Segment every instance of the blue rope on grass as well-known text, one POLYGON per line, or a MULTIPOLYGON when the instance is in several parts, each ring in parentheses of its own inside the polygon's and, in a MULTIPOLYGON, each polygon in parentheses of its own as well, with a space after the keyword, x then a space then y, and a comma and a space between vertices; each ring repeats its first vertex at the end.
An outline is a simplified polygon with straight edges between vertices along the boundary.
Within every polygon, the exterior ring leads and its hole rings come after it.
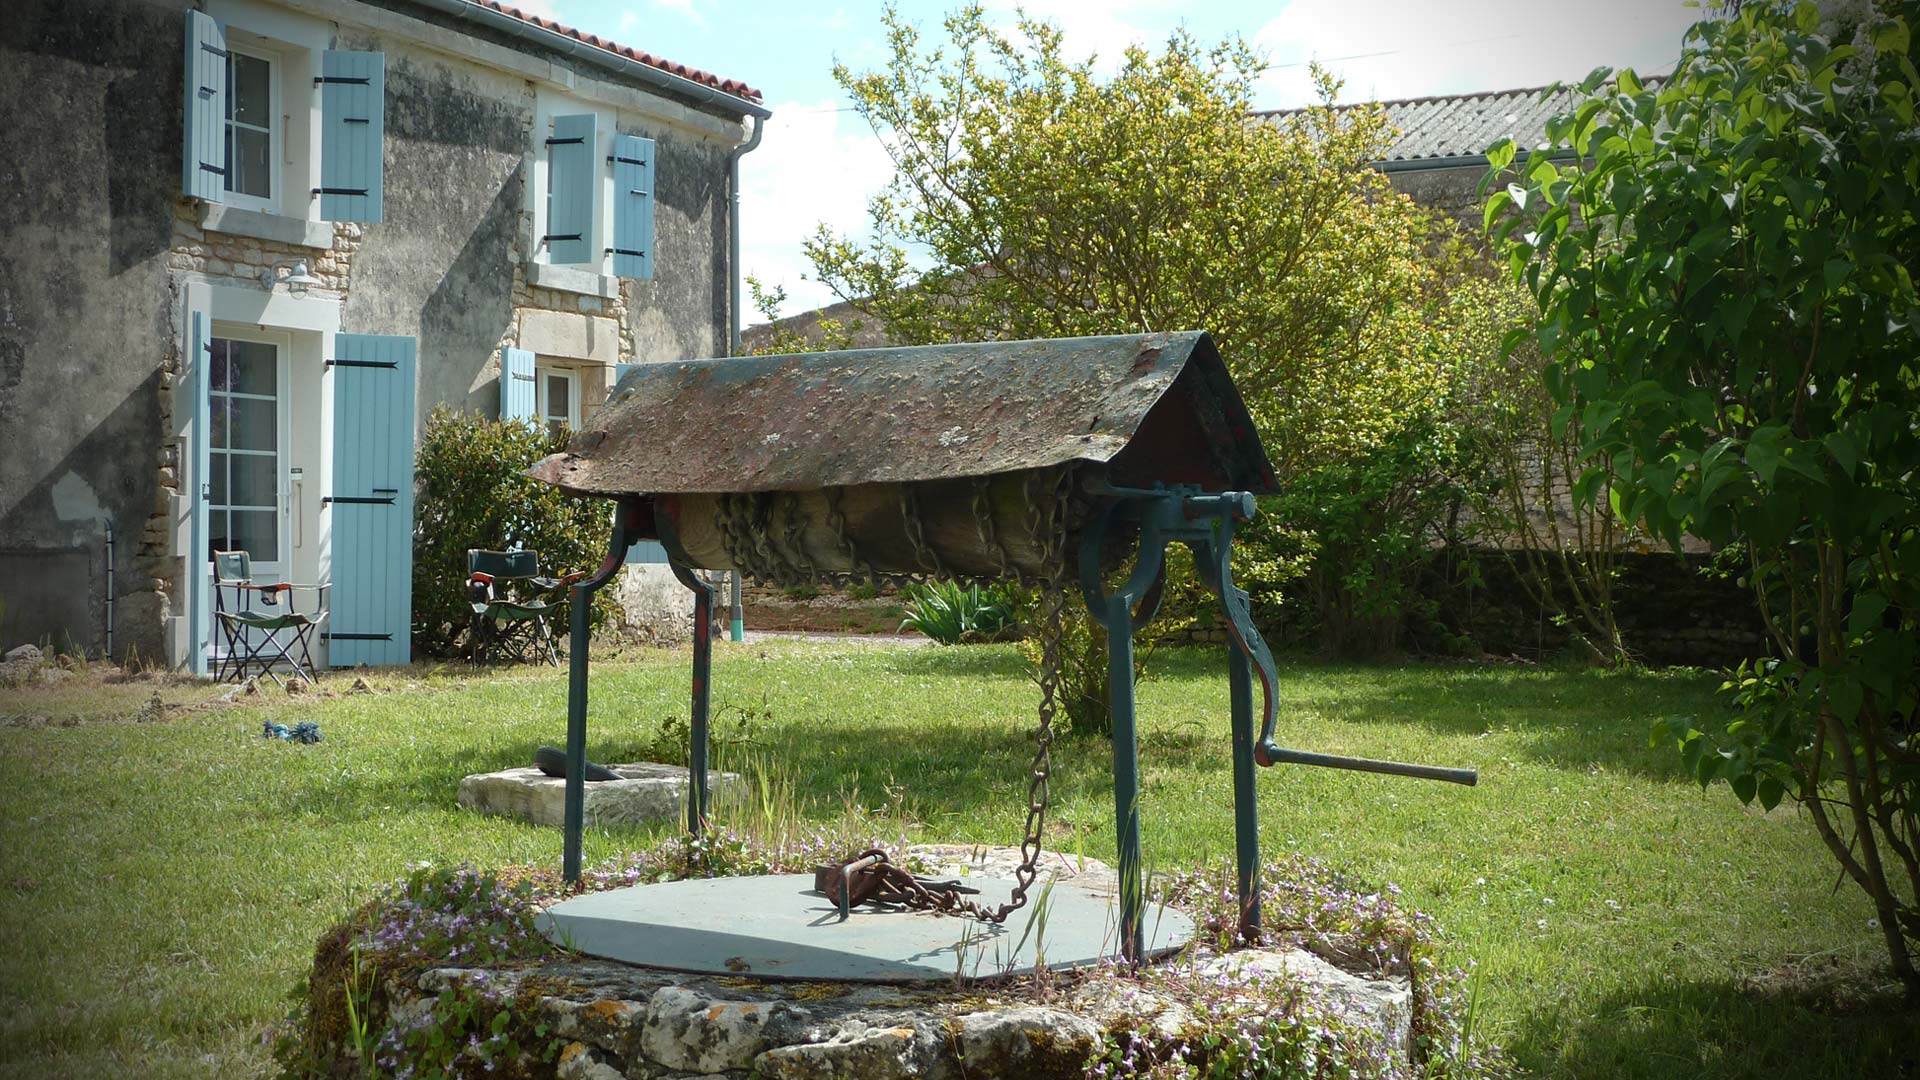
POLYGON ((262 738, 276 738, 306 744, 313 744, 321 741, 322 737, 317 723, 309 721, 296 724, 290 729, 285 725, 263 720, 262 738))

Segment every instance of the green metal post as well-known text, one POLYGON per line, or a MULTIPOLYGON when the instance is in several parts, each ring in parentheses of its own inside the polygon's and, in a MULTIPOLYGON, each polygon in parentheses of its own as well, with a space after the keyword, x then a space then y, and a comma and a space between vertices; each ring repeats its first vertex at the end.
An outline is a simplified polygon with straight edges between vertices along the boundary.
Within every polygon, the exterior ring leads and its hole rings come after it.
POLYGON ((1110 699, 1121 906, 1120 928, 1123 957, 1136 966, 1144 956, 1143 921, 1145 883, 1142 868, 1139 801, 1140 794, 1133 673, 1133 614, 1125 592, 1110 597, 1101 619, 1107 630, 1110 699))
POLYGON ((569 681, 565 788, 563 810, 563 879, 570 884, 578 880, 581 872, 584 813, 584 780, 587 759, 586 742, 591 596, 620 572, 629 544, 632 505, 623 504, 612 529, 608 551, 593 575, 574 584, 570 590, 569 681))
POLYGON ((1232 740, 1232 766, 1234 786, 1238 901, 1240 909, 1239 929, 1243 939, 1250 941, 1257 935, 1260 923, 1260 875, 1254 748, 1256 735, 1253 714, 1251 666, 1246 653, 1230 642, 1229 647, 1229 673, 1232 740))
POLYGON ((688 569, 674 562, 671 567, 677 578, 695 594, 689 766, 688 832, 697 837, 704 831, 710 806, 708 782, 711 655, 714 587, 688 569))
POLYGON ((577 881, 581 873, 584 806, 584 780, 586 769, 586 727, 590 633, 591 591, 583 581, 571 587, 567 747, 563 818, 563 879, 569 883, 577 881))

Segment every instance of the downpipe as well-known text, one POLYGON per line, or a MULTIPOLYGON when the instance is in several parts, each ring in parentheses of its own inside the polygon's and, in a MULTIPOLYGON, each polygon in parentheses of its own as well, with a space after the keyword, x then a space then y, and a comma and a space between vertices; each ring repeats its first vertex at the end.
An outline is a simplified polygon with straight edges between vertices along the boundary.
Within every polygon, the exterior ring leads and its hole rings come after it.
MULTIPOLYGON (((742 270, 740 266, 740 197, 739 160, 757 148, 762 141, 767 115, 757 115, 754 120, 753 131, 748 141, 732 149, 728 154, 730 206, 729 219, 730 315, 729 356, 739 356, 742 348, 742 270)), ((728 589, 730 600, 729 640, 737 644, 744 640, 743 589, 741 571, 735 570, 729 573, 728 589)))

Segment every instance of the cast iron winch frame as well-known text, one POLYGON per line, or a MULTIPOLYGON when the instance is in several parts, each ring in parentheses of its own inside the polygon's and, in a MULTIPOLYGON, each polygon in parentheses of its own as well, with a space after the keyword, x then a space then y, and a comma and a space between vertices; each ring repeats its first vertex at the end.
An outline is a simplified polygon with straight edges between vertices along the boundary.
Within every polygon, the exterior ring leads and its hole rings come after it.
MULTIPOLYGON (((975 478, 1039 469, 1079 470, 1071 486, 1079 528, 1073 536, 1064 516, 1054 547, 1075 553, 1045 575, 1056 588, 1071 577, 1107 638, 1123 959, 1136 964, 1145 955, 1139 773, 1133 669, 1134 636, 1156 615, 1164 589, 1168 545, 1187 545, 1202 583, 1219 599, 1227 624, 1236 842, 1236 883, 1242 937, 1256 937, 1260 923, 1256 769, 1283 762, 1475 784, 1476 771, 1287 749, 1275 742, 1278 684, 1273 657, 1253 625, 1248 594, 1232 582, 1230 559, 1235 528, 1254 517, 1256 490, 1208 490, 1229 479, 1266 493, 1277 486, 1243 407, 1204 332, 687 362, 653 379, 684 401, 685 387, 718 382, 730 394, 768 377, 792 381, 807 371, 883 371, 927 353, 933 377, 973 358, 985 367, 1013 352, 1029 363, 1065 358, 1062 374, 1127 391, 1122 414, 1096 412, 1087 432, 1106 424, 1108 438, 1098 445, 1054 438, 1079 420, 1029 422, 997 414, 980 423, 996 437, 1018 426, 1008 441, 1025 456, 1009 461, 1003 452, 992 473, 958 473, 975 478), (1128 449, 1144 428, 1172 447, 1208 443, 1212 460, 1204 466, 1181 460, 1157 469, 1153 454, 1128 449), (1253 682, 1257 674, 1263 695, 1260 720, 1254 719, 1253 682), (1177 399, 1184 417, 1166 420, 1166 402, 1177 399), (1132 361, 1088 374, 1116 356, 1132 361)), ((687 829, 697 837, 707 828, 711 800, 708 778, 713 585, 700 578, 675 525, 684 508, 668 485, 658 471, 622 491, 621 469, 591 460, 613 430, 648 418, 647 370, 668 365, 642 365, 622 383, 599 419, 532 475, 578 493, 614 498, 617 508, 607 555, 593 574, 572 586, 563 874, 570 883, 581 875, 591 595, 616 576, 633 541, 660 540, 676 578, 694 594, 694 613, 687 829)), ((898 448, 870 478, 852 474, 830 426, 812 434, 829 445, 833 488, 863 479, 900 484, 910 515, 916 486, 953 478, 953 472, 913 475, 912 455, 898 448)), ((921 527, 907 522, 917 559, 893 559, 896 569, 925 569, 921 527)), ((851 552, 850 576, 873 577, 880 554, 851 552)), ((790 474, 772 485, 743 481, 737 491, 804 490, 790 474)), ((1005 548, 997 553, 1000 571, 952 575, 984 581, 1006 574, 1005 548)))

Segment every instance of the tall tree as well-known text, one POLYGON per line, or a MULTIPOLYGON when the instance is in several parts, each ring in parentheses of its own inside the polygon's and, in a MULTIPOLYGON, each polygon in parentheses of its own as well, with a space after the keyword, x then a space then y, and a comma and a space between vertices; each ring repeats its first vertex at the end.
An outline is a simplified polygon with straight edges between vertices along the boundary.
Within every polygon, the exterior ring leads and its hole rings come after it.
POLYGON ((1064 56, 1059 29, 1024 17, 1012 36, 995 30, 977 6, 946 19, 946 44, 925 46, 916 27, 887 11, 891 59, 883 69, 858 75, 839 65, 834 74, 893 156, 897 176, 870 207, 870 239, 858 240, 819 230, 807 247, 821 280, 905 343, 1050 337, 1197 328, 1213 332, 1283 474, 1347 455, 1379 442, 1436 390, 1437 372, 1410 343, 1431 271, 1423 262, 1420 214, 1372 168, 1393 133, 1378 108, 1332 109, 1337 84, 1319 73, 1320 105, 1280 118, 1253 118, 1250 98, 1263 62, 1239 41, 1204 49, 1181 31, 1156 55, 1132 46, 1110 78, 1064 56))

